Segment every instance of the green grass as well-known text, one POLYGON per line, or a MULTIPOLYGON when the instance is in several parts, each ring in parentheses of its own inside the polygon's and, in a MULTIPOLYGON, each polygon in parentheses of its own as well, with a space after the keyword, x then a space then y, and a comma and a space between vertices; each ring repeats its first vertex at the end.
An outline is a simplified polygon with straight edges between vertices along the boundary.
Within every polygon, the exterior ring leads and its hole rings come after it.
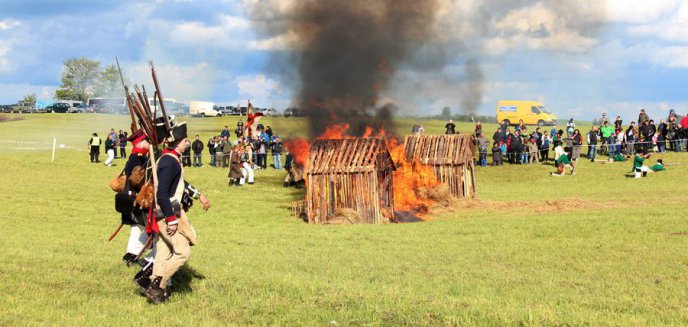
MULTIPOLYGON (((324 326, 335 320, 339 326, 360 325, 411 326, 462 325, 687 325, 688 267, 686 236, 670 234, 688 231, 685 213, 686 188, 683 178, 688 170, 688 154, 666 154, 665 162, 685 162, 641 180, 624 178, 630 163, 604 165, 581 161, 576 176, 549 178, 550 165, 510 166, 477 168, 479 199, 465 208, 439 214, 426 223, 347 226, 312 226, 290 217, 289 203, 304 196, 302 191, 281 188, 282 171, 257 171, 257 184, 239 189, 227 187, 227 170, 214 168, 186 169, 188 179, 208 194, 213 206, 207 213, 194 206, 189 214, 199 234, 199 245, 194 248, 188 267, 176 275, 172 300, 163 306, 151 306, 138 293, 130 279, 136 271, 121 264, 128 232, 124 230, 112 243, 105 240, 119 223, 108 182, 122 167, 123 161, 110 168, 88 162, 88 152, 71 149, 58 149, 56 162, 51 162, 49 149, 13 149, 20 147, 49 147, 55 137, 59 143, 85 150, 91 132, 105 133, 112 127, 124 129, 128 124, 126 116, 48 114, 26 116, 26 120, 0 123, 0 192, 3 196, 3 218, 0 223, 0 277, 0 325, 100 325, 131 326, 153 322, 157 325, 261 325, 324 326), (20 140, 39 144, 14 144, 6 140, 20 140)), ((226 125, 235 126, 235 119, 189 118, 190 134, 200 134, 205 140, 226 125)), ((277 118, 264 120, 284 136, 304 134, 303 120, 277 118)), ((443 121, 423 121, 427 133, 442 133, 443 121)), ((398 122, 399 131, 409 131, 414 121, 407 119, 398 122)), ((457 126, 462 131, 472 130, 470 123, 457 126)), ((487 125, 488 137, 496 125, 487 125)))

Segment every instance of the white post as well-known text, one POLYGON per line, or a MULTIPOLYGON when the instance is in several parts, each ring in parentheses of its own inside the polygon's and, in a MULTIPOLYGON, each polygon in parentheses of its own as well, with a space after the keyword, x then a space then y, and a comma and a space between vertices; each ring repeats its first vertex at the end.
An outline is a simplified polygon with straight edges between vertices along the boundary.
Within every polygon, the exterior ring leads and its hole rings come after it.
POLYGON ((56 143, 56 138, 54 138, 53 142, 52 153, 52 157, 51 161, 54 161, 55 157, 56 143))

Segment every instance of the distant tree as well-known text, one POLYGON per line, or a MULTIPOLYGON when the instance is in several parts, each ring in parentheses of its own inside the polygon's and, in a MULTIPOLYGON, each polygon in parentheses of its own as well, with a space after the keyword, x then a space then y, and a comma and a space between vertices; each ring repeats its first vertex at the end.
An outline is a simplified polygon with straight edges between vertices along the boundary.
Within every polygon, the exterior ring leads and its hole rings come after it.
POLYGON ((25 95, 21 101, 21 102, 32 106, 36 106, 35 105, 37 101, 36 94, 34 93, 26 95, 25 95))
MULTIPOLYGON (((104 70, 100 72, 96 81, 94 95, 101 97, 115 97, 122 96, 123 92, 123 88, 122 87, 118 69, 115 65, 107 65, 104 70)), ((125 80, 126 83, 126 77, 125 80)))
POLYGON ((442 110, 442 114, 441 115, 443 119, 450 119, 451 117, 451 112, 450 108, 445 106, 442 110))
POLYGON ((594 126, 598 125, 598 120, 597 118, 593 118, 592 123, 593 127, 594 126))
POLYGON ((65 60, 61 80, 62 85, 55 93, 55 98, 62 100, 75 100, 86 101, 93 94, 94 88, 99 74, 100 62, 81 57, 83 58, 76 58, 65 60))

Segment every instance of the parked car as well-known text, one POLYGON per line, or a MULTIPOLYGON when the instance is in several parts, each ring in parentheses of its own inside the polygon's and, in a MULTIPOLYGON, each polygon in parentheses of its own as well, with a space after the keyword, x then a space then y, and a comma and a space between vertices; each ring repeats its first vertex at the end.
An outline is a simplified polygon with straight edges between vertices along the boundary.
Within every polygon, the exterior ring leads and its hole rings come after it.
POLYGON ((12 113, 13 106, 11 105, 1 105, 0 108, 0 112, 5 113, 12 113))
POLYGON ((46 111, 50 113, 66 113, 71 107, 71 105, 66 103, 55 103, 46 107, 46 111))
POLYGON ((264 115, 269 116, 279 116, 279 114, 277 110, 273 108, 269 108, 271 109, 267 109, 264 111, 264 115))
POLYGON ((284 117, 299 117, 303 116, 303 112, 300 109, 296 108, 287 108, 284 113, 284 117))

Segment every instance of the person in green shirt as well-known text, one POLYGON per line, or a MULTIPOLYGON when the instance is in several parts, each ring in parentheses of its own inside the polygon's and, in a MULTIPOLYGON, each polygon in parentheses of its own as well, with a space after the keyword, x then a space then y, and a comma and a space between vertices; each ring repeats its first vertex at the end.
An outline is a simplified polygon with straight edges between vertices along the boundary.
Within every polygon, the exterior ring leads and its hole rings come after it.
POLYGON ((600 133, 602 137, 602 146, 603 152, 607 149, 610 144, 613 143, 610 139, 613 134, 614 134, 614 130, 613 126, 609 125, 609 123, 605 121, 604 125, 600 128, 600 133))
POLYGON ((555 165, 557 169, 557 172, 553 172, 552 171, 551 176, 555 176, 560 177, 565 175, 565 167, 568 166, 571 168, 571 173, 573 176, 574 172, 575 165, 569 158, 569 154, 566 150, 570 151, 570 148, 567 147, 564 153, 559 156, 555 161, 555 165))
POLYGON ((646 154, 644 150, 639 153, 638 153, 634 156, 633 165, 633 170, 635 178, 639 178, 643 177, 647 175, 648 167, 643 165, 645 160, 649 158, 651 156, 648 154, 646 154))
POLYGON ((663 164, 663 163, 662 159, 657 159, 657 163, 649 168, 651 172, 652 171, 654 172, 659 171, 664 171, 666 170, 663 164))

